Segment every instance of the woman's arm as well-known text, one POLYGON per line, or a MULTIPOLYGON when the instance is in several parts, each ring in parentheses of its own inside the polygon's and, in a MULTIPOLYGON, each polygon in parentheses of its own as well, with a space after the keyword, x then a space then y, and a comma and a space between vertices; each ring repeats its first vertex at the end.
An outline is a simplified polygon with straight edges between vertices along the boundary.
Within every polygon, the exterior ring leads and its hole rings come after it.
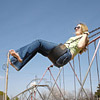
POLYGON ((83 34, 83 36, 80 40, 78 44, 78 48, 81 49, 85 47, 87 43, 88 34, 90 33, 86 34, 83 34))

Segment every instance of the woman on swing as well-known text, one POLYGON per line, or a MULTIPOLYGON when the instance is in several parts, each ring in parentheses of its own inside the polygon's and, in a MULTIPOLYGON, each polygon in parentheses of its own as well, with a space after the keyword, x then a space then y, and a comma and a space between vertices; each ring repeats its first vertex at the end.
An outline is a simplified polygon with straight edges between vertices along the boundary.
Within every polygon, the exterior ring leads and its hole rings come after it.
POLYGON ((76 36, 72 37, 67 41, 63 44, 59 44, 59 45, 55 43, 49 42, 42 40, 39 39, 39 40, 34 41, 31 43, 17 50, 16 51, 12 49, 8 51, 10 52, 9 53, 12 57, 9 61, 12 66, 18 71, 28 62, 37 54, 35 53, 39 53, 42 54, 42 55, 47 57, 52 61, 55 66, 60 67, 65 65, 66 64, 72 59, 79 53, 83 53, 83 51, 86 51, 86 47, 88 44, 89 40, 88 35, 89 35, 88 28, 85 24, 81 23, 80 23, 74 28, 75 30, 75 32, 76 36))

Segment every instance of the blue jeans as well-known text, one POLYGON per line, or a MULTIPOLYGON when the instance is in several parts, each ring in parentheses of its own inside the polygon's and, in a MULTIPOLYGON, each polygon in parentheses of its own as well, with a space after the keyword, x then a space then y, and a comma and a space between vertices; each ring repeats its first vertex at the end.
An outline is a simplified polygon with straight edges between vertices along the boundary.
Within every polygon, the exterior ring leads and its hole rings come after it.
MULTIPOLYGON (((37 53, 43 54, 42 55, 47 57, 51 50, 58 45, 58 44, 50 42, 49 42, 42 40, 39 39, 39 40, 34 41, 31 43, 15 51, 19 54, 19 55, 23 61, 22 62, 21 64, 15 57, 12 57, 11 60, 12 64, 16 67, 17 70, 20 70, 27 62, 31 60, 31 58, 33 58, 36 54, 37 53)), ((67 53, 62 56, 58 59, 56 64, 53 65, 57 66, 58 66, 58 67, 63 65, 64 64, 65 64, 71 59, 71 55, 69 51, 68 55, 67 53), (64 63, 62 65, 63 59, 64 61, 65 59, 64 63), (67 58, 67 62, 66 59, 65 58, 67 58)))

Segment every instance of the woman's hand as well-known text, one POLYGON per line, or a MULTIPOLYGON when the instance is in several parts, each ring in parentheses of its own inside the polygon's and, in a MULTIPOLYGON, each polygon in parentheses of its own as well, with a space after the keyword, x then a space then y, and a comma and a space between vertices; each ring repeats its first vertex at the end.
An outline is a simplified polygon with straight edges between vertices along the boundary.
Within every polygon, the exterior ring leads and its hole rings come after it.
POLYGON ((89 35, 89 32, 85 32, 83 33, 89 35))

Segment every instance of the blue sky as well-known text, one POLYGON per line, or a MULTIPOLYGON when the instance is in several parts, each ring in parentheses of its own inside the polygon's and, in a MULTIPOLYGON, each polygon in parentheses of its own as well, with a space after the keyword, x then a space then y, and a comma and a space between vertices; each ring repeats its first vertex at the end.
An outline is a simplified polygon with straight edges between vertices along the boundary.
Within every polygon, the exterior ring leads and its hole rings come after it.
MULTIPOLYGON (((37 39, 43 39, 49 41, 51 41, 57 43, 64 43, 69 37, 74 36, 74 29, 73 29, 77 24, 81 22, 86 23, 90 31, 100 26, 100 13, 99 15, 100 9, 100 0, 7 0, 5 1, 0 1, 0 47, 1 45, 0 52, 0 90, 4 91, 5 73, 6 72, 2 69, 2 65, 7 62, 7 52, 11 49, 17 49, 37 39)), ((13 96, 17 94, 25 89, 27 84, 37 75, 40 78, 44 72, 47 66, 49 66, 51 63, 47 58, 43 57, 39 54, 37 54, 21 71, 17 72, 15 69, 10 66, 9 71, 9 75, 8 94, 9 96, 13 96)), ((71 80, 72 75, 69 74, 71 73, 67 73, 71 80)), ((55 73, 59 69, 55 68, 54 68, 55 73)), ((83 71, 86 72, 86 70, 83 71)))

